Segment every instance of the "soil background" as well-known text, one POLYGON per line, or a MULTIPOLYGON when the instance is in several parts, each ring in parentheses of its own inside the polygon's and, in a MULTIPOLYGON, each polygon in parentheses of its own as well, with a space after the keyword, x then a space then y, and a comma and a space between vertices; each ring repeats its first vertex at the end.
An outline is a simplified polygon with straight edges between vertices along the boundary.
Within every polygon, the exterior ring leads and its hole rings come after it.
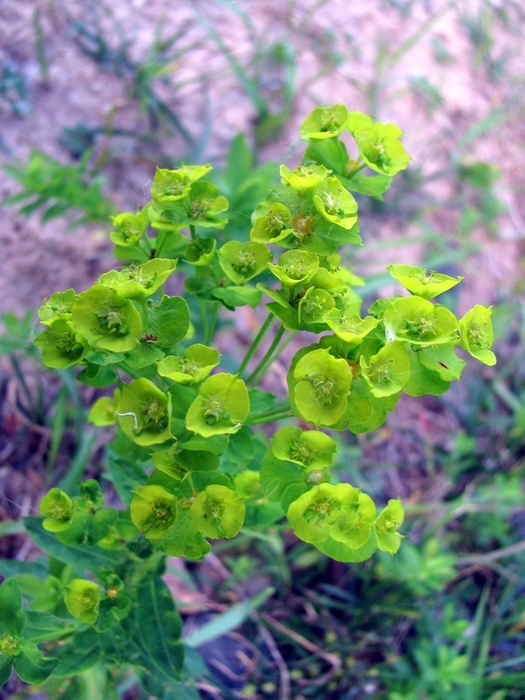
MULTIPOLYGON (((415 192, 425 206, 419 206, 418 218, 453 240, 458 226, 457 212, 447 209, 446 202, 454 193, 454 178, 431 177, 456 163, 483 160, 502 170, 496 189, 503 209, 492 237, 480 227, 471 232, 480 249, 465 262, 464 302, 488 303, 513 293, 515 282, 520 278, 525 214, 523 155, 525 141, 523 84, 525 8, 520 3, 477 0, 450 3, 444 0, 296 1, 249 0, 244 2, 140 0, 95 3, 90 0, 3 0, 0 4, 0 65, 18 76, 26 92, 12 103, 0 98, 0 163, 26 162, 34 148, 64 163, 76 161, 64 146, 64 130, 80 124, 93 131, 93 146, 105 164, 106 192, 120 210, 132 210, 144 201, 156 164, 185 158, 190 150, 175 130, 160 124, 151 139, 152 126, 133 93, 130 75, 122 66, 120 76, 96 40, 97 36, 116 52, 123 47, 136 65, 147 65, 154 42, 180 33, 172 59, 155 88, 199 145, 199 160, 221 164, 233 138, 242 131, 253 141, 257 111, 231 66, 230 55, 250 74, 270 109, 278 112, 286 79, 284 67, 262 55, 273 43, 285 44, 292 58, 294 76, 290 116, 280 134, 258 150, 258 159, 296 163, 298 126, 314 106, 340 102, 353 109, 372 112, 377 119, 397 123, 405 133, 405 144, 415 167, 427 180, 415 192), (132 139, 103 133, 110 128, 136 135, 132 139), (474 127, 481 135, 469 141, 474 127)), ((0 225, 0 311, 20 314, 39 305, 52 292, 74 286, 78 291, 86 288, 113 263, 104 225, 67 232, 65 223, 57 219, 42 225, 39 212, 23 219, 14 207, 4 207, 0 225)), ((369 222, 370 236, 388 240, 414 233, 414 221, 390 215, 369 222)), ((17 184, 0 170, 0 198, 19 192, 17 184)), ((364 272, 382 269, 382 251, 364 259, 364 272)), ((396 251, 397 260, 418 259, 418 247, 396 251)), ((367 220, 361 226, 367 242, 367 220)), ((384 259, 393 262, 392 253, 384 253, 384 259)))

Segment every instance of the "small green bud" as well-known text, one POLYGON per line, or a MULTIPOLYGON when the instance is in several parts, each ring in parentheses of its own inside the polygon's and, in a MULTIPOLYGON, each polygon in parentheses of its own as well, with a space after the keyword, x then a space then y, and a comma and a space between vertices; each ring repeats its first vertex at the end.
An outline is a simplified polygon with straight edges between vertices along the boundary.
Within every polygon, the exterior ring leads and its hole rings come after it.
POLYGON ((39 508, 40 512, 45 518, 42 523, 43 528, 50 532, 59 532, 65 530, 70 526, 74 511, 74 505, 72 500, 66 493, 55 487, 50 490, 40 502, 39 508))
POLYGON ((100 587, 96 584, 88 580, 80 579, 73 579, 65 588, 66 592, 64 598, 65 603, 68 610, 72 616, 78 618, 85 623, 93 623, 97 620, 100 600, 100 587))

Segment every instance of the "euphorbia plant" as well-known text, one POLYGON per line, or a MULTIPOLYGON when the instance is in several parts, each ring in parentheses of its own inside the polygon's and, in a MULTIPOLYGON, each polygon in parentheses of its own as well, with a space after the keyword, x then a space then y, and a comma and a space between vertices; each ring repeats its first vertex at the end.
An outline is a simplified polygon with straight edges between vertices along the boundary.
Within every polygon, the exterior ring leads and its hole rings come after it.
MULTIPOLYGON (((111 237, 124 268, 103 274, 92 288, 78 294, 71 290, 54 294, 38 312, 47 328, 35 340, 50 367, 80 366, 79 381, 110 390, 91 407, 90 419, 96 426, 116 425, 115 439, 108 449, 108 471, 125 508, 105 508, 97 482, 87 481, 77 496, 53 488, 40 503, 42 519, 28 519, 28 528, 40 545, 70 566, 53 577, 74 622, 55 623, 59 636, 71 642, 49 649, 54 677, 86 669, 76 650, 90 647, 89 664, 106 654, 115 664, 133 663, 146 692, 163 698, 183 666, 179 621, 161 577, 166 554, 198 560, 211 550, 211 540, 234 537, 245 524, 260 528, 285 519, 298 537, 341 562, 362 562, 379 549, 395 555, 402 541, 403 506, 397 497, 379 506, 355 484, 335 483, 330 469, 337 446, 329 431, 369 432, 378 428, 402 395, 443 394, 461 374, 465 363, 454 351, 459 346, 485 364, 494 364, 490 310, 477 305, 461 319, 433 299, 462 280, 418 267, 398 264, 387 268, 406 293, 377 301, 363 314, 356 289, 363 281, 342 266, 340 247, 360 244, 358 206, 353 193, 381 198, 394 176, 410 163, 396 126, 372 121, 368 116, 339 105, 315 109, 299 130, 307 145, 301 165, 293 169, 281 165, 281 181, 254 210, 248 240, 229 240, 226 213, 228 202, 206 178, 211 166, 184 166, 175 170, 157 170, 151 188, 152 199, 138 212, 115 215, 111 237), (266 306, 267 316, 235 372, 222 369, 213 336, 220 306, 231 312, 242 305, 266 306), (266 370, 279 355, 287 332, 309 331, 319 336, 317 342, 301 348, 288 367, 288 397, 275 396, 259 387, 266 370), (184 277, 184 297, 164 295, 164 284, 173 273, 184 277), (193 297, 200 308, 202 331, 197 338, 186 299, 193 297), (285 421, 268 442, 257 426, 285 421), (273 337, 268 348, 256 363, 264 336, 273 337), (343 137, 353 145, 349 153, 343 137)), ((60 614, 62 597, 54 597, 39 609, 60 614)))

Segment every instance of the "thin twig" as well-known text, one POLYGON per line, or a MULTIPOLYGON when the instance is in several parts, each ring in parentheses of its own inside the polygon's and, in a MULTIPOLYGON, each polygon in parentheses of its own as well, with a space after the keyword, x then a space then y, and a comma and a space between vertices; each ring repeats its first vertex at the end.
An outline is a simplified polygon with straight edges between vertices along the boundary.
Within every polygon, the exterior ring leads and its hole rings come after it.
POLYGON ((324 674, 314 681, 308 681, 309 684, 318 685, 324 685, 331 677, 335 670, 339 669, 342 664, 341 660, 337 655, 325 652, 318 646, 301 635, 283 625, 274 619, 269 614, 262 613, 261 618, 275 629, 291 639, 311 653, 320 657, 329 663, 333 667, 325 674, 324 674))
POLYGON ((474 554, 460 558, 456 563, 459 565, 482 564, 491 562, 501 558, 514 555, 525 551, 525 540, 506 547, 487 553, 474 554))
POLYGON ((291 683, 288 668, 272 636, 268 630, 264 625, 259 625, 259 631, 264 640, 269 651, 279 670, 281 679, 280 689, 279 700, 290 700, 291 696, 291 683))

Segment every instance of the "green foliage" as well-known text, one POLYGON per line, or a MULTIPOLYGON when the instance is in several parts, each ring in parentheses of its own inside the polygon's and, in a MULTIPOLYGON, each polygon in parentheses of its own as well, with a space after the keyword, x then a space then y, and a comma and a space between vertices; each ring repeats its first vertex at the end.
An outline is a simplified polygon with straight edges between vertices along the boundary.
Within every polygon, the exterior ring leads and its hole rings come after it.
MULTIPOLYGON (((316 109, 304 122, 300 133, 308 143, 303 162, 295 169, 280 167, 281 180, 257 203, 268 173, 257 169, 245 196, 253 205, 251 240, 237 239, 225 216, 230 202, 207 177, 211 167, 186 165, 174 170, 158 169, 151 185, 151 200, 140 211, 112 217, 116 256, 129 264, 101 276, 91 289, 77 294, 71 290, 54 294, 38 311, 46 330, 35 340, 48 367, 80 365, 79 380, 96 387, 110 387, 111 394, 98 398, 89 415, 95 425, 117 425, 109 459, 109 472, 125 509, 106 508, 97 482, 86 481, 73 496, 55 487, 41 500, 42 519, 27 519, 27 528, 41 548, 69 566, 67 574, 55 584, 73 620, 67 644, 57 650, 56 677, 64 678, 94 668, 103 654, 116 666, 132 663, 144 692, 163 699, 174 682, 182 679, 183 655, 180 622, 161 577, 166 555, 200 559, 212 549, 209 540, 236 538, 245 524, 257 528, 287 522, 298 538, 340 562, 364 562, 379 549, 382 557, 410 556, 413 548, 401 546, 404 511, 399 497, 380 508, 359 486, 338 482, 331 470, 337 443, 324 429, 365 433, 379 428, 402 395, 443 394, 464 368, 453 349, 458 345, 486 364, 492 363, 490 310, 478 305, 461 320, 433 298, 461 280, 399 264, 388 268, 412 295, 378 300, 363 318, 357 288, 363 281, 341 266, 340 246, 360 244, 358 207, 351 191, 380 198, 394 176, 410 163, 397 128, 337 105, 316 109), (263 294, 269 296, 268 315, 236 372, 224 371, 213 340, 218 310, 261 305, 263 294), (319 341, 300 349, 290 363, 286 399, 258 390, 259 379, 284 348, 286 332, 311 331, 319 341), (164 295, 164 285, 180 259, 186 298, 164 295), (294 417, 301 422, 278 429, 270 443, 256 431, 256 426, 294 417), (258 359, 259 347, 274 322, 279 325, 266 352, 258 359), (353 139, 352 153, 339 137, 345 133, 353 139), (201 320, 194 317, 193 309, 200 308, 201 320)), ((229 164, 221 178, 241 200, 243 183, 229 164)), ((246 156, 245 144, 237 140, 231 153, 246 156)), ((422 587, 439 575, 418 576, 422 587)), ((57 611, 56 597, 45 611, 57 611)), ((454 659, 442 662, 456 669, 454 659)))
POLYGON ((103 193, 103 179, 89 170, 90 151, 86 153, 78 165, 64 165, 40 151, 32 151, 27 165, 4 165, 4 170, 22 186, 22 191, 3 200, 3 204, 13 205, 25 202, 20 208, 21 215, 28 216, 39 209, 44 209, 41 215, 42 223, 63 216, 70 219, 70 226, 74 227, 87 223, 99 222, 106 224, 109 216, 114 212, 113 206, 103 193))

